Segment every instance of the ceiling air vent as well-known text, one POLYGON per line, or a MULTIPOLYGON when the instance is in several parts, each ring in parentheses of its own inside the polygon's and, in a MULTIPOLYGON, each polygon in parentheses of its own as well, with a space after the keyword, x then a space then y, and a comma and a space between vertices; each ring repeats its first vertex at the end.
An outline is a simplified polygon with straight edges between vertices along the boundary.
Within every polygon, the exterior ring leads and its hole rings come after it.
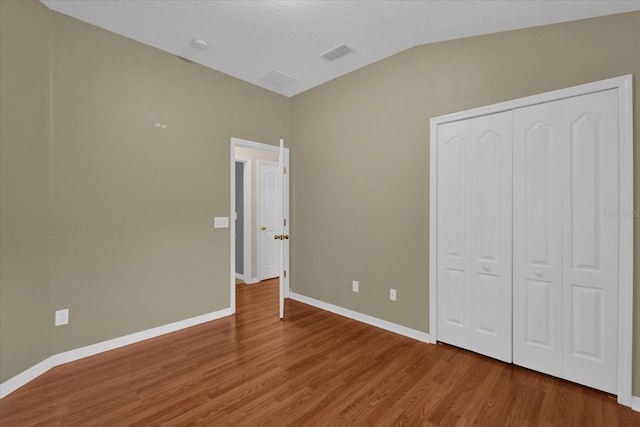
POLYGON ((345 44, 341 45, 336 47, 328 51, 321 55, 325 59, 329 61, 333 61, 350 53, 354 51, 345 44))
POLYGON ((292 82, 296 81, 297 79, 291 76, 276 70, 272 70, 272 71, 263 76, 259 80, 267 84, 279 87, 283 86, 292 82))

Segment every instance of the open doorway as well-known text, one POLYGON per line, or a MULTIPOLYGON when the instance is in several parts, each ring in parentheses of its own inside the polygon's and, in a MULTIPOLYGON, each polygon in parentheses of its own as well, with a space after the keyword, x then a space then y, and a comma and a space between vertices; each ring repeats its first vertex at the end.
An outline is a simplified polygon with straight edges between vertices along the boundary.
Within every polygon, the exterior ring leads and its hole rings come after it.
POLYGON ((277 177, 278 159, 279 153, 262 149, 237 146, 235 150, 236 181, 235 190, 235 238, 236 246, 235 250, 236 266, 235 277, 249 284, 272 278, 278 276, 279 252, 273 236, 276 232, 276 219, 275 205, 277 198, 275 181, 277 177))
POLYGON ((284 276, 283 295, 288 296, 288 279, 285 272, 288 267, 288 239, 285 246, 285 253, 281 252, 279 237, 290 238, 282 226, 283 202, 288 206, 288 184, 284 195, 278 194, 283 188, 278 186, 278 180, 282 183, 282 173, 280 169, 280 147, 235 138, 231 138, 231 278, 231 308, 235 311, 235 289, 237 281, 253 285, 261 281, 284 276), (283 263, 286 267, 283 272, 283 263))
POLYGON ((251 187, 251 159, 239 156, 235 157, 235 213, 232 217, 235 222, 235 278, 241 281, 249 283, 251 280, 252 251, 251 244, 251 187))

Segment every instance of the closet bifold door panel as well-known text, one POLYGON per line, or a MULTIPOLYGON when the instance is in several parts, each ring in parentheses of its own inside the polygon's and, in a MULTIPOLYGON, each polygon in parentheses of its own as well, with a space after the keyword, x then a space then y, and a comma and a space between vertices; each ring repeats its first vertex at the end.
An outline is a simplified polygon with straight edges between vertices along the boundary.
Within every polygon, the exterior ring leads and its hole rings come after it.
POLYGON ((438 129, 438 231, 437 240, 438 263, 437 267, 438 283, 438 338, 442 341, 464 348, 470 348, 470 316, 466 308, 470 305, 469 279, 471 259, 470 254, 470 190, 468 174, 469 153, 468 146, 471 141, 471 120, 442 124, 438 129))
POLYGON ((619 210, 619 174, 618 96, 616 90, 607 90, 514 110, 514 221, 513 272, 514 314, 513 357, 516 364, 570 380, 612 393, 617 393, 618 304, 619 217, 605 214, 619 210))
POLYGON ((563 207, 562 211, 563 265, 563 378, 611 393, 617 393, 618 343, 619 241, 619 216, 606 213, 619 211, 619 153, 618 96, 616 90, 609 90, 563 100, 566 136, 563 140, 563 207))
POLYGON ((562 273, 561 226, 562 130, 561 107, 556 103, 547 103, 515 110, 513 116, 513 291, 513 360, 515 364, 560 377, 562 362, 562 273))
POLYGON ((508 362, 512 361, 512 258, 512 188, 511 151, 512 113, 508 111, 445 124, 438 126, 438 223, 437 250, 439 263, 437 267, 438 283, 438 340, 508 362))

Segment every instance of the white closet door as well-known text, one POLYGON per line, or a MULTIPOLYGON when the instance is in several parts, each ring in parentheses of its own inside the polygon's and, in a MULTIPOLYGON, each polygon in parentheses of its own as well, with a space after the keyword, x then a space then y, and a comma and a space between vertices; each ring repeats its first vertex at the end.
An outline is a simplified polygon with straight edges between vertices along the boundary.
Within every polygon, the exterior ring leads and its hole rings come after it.
POLYGON ((471 197, 468 174, 469 154, 468 148, 471 137, 471 119, 438 126, 438 158, 437 162, 438 174, 438 201, 437 220, 438 224, 437 245, 437 304, 438 340, 464 348, 471 348, 470 326, 470 314, 467 308, 470 306, 469 281, 471 266, 471 214, 471 197))
POLYGON ((618 303, 618 228, 619 190, 618 175, 619 149, 617 95, 616 90, 610 90, 514 110, 514 363, 612 393, 617 393, 618 303))
POLYGON ((516 364, 556 376, 562 376, 562 251, 561 218, 562 118, 562 106, 558 103, 547 103, 514 110, 513 135, 513 234, 513 360, 516 364))
POLYGON ((437 311, 439 340, 505 361, 511 362, 511 310, 512 306, 511 261, 511 204, 511 111, 438 126, 438 266, 437 311))
POLYGON ((563 378, 612 393, 617 393, 618 305, 618 225, 619 193, 618 172, 619 166, 618 97, 615 89, 562 100, 565 111, 566 136, 563 140, 563 202, 562 217, 563 233, 563 378))
POLYGON ((472 142, 469 146, 472 161, 469 165, 472 225, 471 232, 471 252, 472 258, 470 284, 471 349, 476 352, 508 362, 512 362, 512 159, 512 112, 508 111, 472 119, 472 142))

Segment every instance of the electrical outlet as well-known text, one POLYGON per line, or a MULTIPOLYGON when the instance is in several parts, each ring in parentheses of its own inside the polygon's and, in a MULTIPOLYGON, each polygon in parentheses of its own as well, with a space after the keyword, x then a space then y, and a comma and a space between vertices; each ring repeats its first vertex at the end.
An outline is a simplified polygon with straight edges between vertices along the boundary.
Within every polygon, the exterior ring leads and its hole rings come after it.
POLYGON ((352 283, 352 291, 356 293, 360 292, 359 291, 359 282, 355 280, 353 280, 352 283))
POLYGON ((395 301, 396 301, 397 292, 396 289, 391 288, 390 291, 390 295, 389 293, 390 300, 395 301))
POLYGON ((229 226, 229 218, 227 217, 215 217, 214 220, 214 228, 228 228, 229 226))
POLYGON ((65 309, 61 310, 57 310, 55 313, 55 326, 59 326, 68 324, 69 322, 69 309, 65 309))

